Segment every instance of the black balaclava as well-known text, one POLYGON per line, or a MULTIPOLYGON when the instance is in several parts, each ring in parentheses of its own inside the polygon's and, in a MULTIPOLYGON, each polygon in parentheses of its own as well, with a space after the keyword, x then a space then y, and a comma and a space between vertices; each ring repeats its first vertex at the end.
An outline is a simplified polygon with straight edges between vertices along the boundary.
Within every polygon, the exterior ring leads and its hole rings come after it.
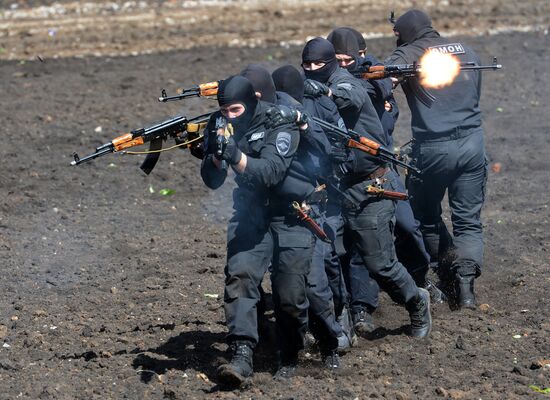
POLYGON ((249 80, 241 76, 236 75, 223 80, 219 86, 217 96, 219 105, 222 106, 234 103, 241 103, 245 108, 245 112, 237 118, 226 118, 232 124, 235 129, 237 134, 244 134, 248 129, 253 118, 259 102, 255 94, 254 88, 249 80))
POLYGON ((358 41, 354 34, 350 30, 349 28, 337 28, 331 32, 327 38, 333 45, 335 50, 335 54, 343 54, 354 58, 355 62, 343 68, 352 71, 356 69, 358 65, 359 53, 358 41))
POLYGON ((274 104, 276 101, 276 92, 275 85, 269 71, 265 68, 257 64, 249 64, 244 70, 238 74, 246 78, 251 82, 255 92, 261 93, 261 100, 274 104))
POLYGON ((439 34, 432 28, 430 17, 422 11, 417 9, 411 9, 396 20, 393 30, 399 33, 399 37, 397 41, 397 46, 410 43, 422 37, 428 33, 434 33, 437 37, 439 34))
POLYGON ((291 65, 286 65, 277 69, 271 74, 277 91, 285 92, 296 100, 301 103, 304 95, 304 83, 303 78, 298 69, 291 65))
POLYGON ((347 29, 353 34, 357 41, 357 45, 358 45, 360 51, 366 51, 367 45, 365 39, 361 33, 353 28, 349 27, 345 28, 347 29))
MULTIPOLYGON (((366 44, 363 39, 364 46, 360 47, 358 42, 358 38, 351 28, 342 27, 334 30, 327 36, 327 40, 333 44, 336 54, 343 54, 348 55, 354 57, 358 57, 359 51, 365 48, 366 44)), ((362 36, 359 32, 355 31, 358 35, 362 37, 362 36)))
POLYGON ((322 62, 326 64, 323 67, 313 71, 304 70, 304 73, 307 79, 312 79, 322 83, 326 83, 331 75, 338 69, 338 63, 335 55, 335 51, 332 43, 325 39, 320 37, 317 37, 307 42, 302 53, 302 62, 322 62))

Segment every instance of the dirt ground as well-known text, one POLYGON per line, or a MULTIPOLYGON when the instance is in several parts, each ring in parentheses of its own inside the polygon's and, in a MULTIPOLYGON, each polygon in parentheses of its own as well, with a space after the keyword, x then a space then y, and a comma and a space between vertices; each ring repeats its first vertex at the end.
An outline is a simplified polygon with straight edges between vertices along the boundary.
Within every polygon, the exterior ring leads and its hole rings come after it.
MULTIPOLYGON (((434 330, 429 340, 412 340, 403 333, 408 321, 406 312, 384 296, 375 320, 380 327, 372 338, 363 340, 342 358, 346 368, 336 376, 323 373, 317 353, 305 354, 299 374, 289 385, 272 380, 276 364, 269 342, 259 349, 255 362, 256 373, 249 387, 230 391, 216 383, 215 368, 227 357, 222 296, 226 222, 231 208, 230 184, 215 193, 204 188, 198 173, 199 161, 180 150, 164 153, 151 176, 144 176, 138 169, 142 157, 110 155, 78 167, 69 167, 73 151, 83 155, 122 132, 151 124, 181 113, 191 117, 215 108, 215 101, 193 98, 184 103, 160 104, 156 99, 162 87, 173 93, 177 88, 220 78, 239 70, 249 62, 262 61, 269 69, 287 63, 298 64, 301 47, 267 42, 258 47, 206 47, 124 57, 49 58, 31 61, 35 53, 14 52, 16 60, 0 62, 0 117, 3 142, 0 151, 4 170, 0 179, 0 399, 103 399, 107 398, 174 399, 357 399, 374 398, 397 399, 532 399, 548 397, 535 390, 550 387, 549 212, 550 177, 548 166, 550 122, 548 118, 550 71, 549 37, 545 29, 464 38, 486 60, 497 54, 505 70, 485 74, 482 101, 488 153, 491 163, 487 200, 483 213, 486 243, 486 268, 477 283, 480 310, 455 312, 444 305, 434 308, 434 330), (175 189, 171 197, 158 194, 162 188, 175 189)), ((504 3, 493 18, 501 20, 523 15, 522 22, 536 24, 549 15, 522 14, 521 10, 544 9, 546 2, 504 3)), ((407 141, 409 117, 401 91, 397 95, 403 111, 396 134, 398 144, 407 141)), ((394 44, 390 38, 369 39, 369 48, 379 56, 390 54, 394 44)), ((317 31, 326 31, 355 13, 315 20, 317 31)), ((139 28, 129 47, 141 53, 139 28)), ((456 0, 457 15, 473 3, 456 0)), ((40 52, 47 52, 47 44, 37 45, 40 52)))

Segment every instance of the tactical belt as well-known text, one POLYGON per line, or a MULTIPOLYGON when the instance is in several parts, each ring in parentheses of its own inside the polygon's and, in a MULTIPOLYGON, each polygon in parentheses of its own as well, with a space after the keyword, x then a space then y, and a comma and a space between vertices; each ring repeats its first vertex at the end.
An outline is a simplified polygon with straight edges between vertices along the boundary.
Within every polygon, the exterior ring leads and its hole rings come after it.
POLYGON ((383 166, 385 167, 380 167, 368 174, 357 177, 353 176, 344 178, 343 181, 347 187, 351 187, 357 184, 368 180, 372 180, 383 176, 389 171, 389 167, 383 166))
MULTIPOLYGON (((288 212, 292 210, 292 206, 293 200, 282 198, 275 198, 271 197, 267 205, 270 207, 270 211, 275 215, 287 214, 288 212)), ((327 192, 325 188, 314 190, 311 194, 304 199, 298 201, 298 204, 306 204, 311 205, 315 204, 321 206, 319 207, 324 207, 328 199, 327 192)))
POLYGON ((375 170, 366 177, 367 180, 370 180, 382 177, 383 176, 389 171, 389 168, 387 167, 380 167, 375 170))
POLYGON ((436 133, 422 134, 414 134, 413 136, 416 143, 435 142, 447 141, 451 140, 455 140, 466 137, 476 132, 476 130, 481 126, 474 126, 470 127, 457 127, 449 131, 444 132, 435 134, 436 133))

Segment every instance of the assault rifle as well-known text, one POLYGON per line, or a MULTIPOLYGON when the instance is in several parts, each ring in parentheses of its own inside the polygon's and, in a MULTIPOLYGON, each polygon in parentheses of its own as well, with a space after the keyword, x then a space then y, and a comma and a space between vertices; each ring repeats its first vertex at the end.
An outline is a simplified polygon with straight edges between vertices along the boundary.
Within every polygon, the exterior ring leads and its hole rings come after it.
MULTIPOLYGON (((418 76, 422 71, 421 65, 416 62, 412 64, 382 65, 363 65, 357 68, 353 73, 354 76, 363 79, 382 79, 390 77, 401 79, 405 79, 418 76)), ((473 62, 467 62, 459 64, 459 71, 488 70, 499 70, 503 66, 497 62, 497 58, 493 56, 493 65, 477 65, 473 62)), ((411 88, 417 97, 426 107, 430 108, 436 99, 436 98, 421 85, 413 85, 411 88)))
POLYGON ((117 137, 109 142, 96 148, 95 152, 84 157, 80 158, 77 153, 73 154, 74 160, 71 165, 76 166, 107 154, 124 151, 135 146, 150 142, 150 146, 149 151, 136 154, 147 154, 140 168, 148 175, 154 168, 160 156, 160 152, 176 147, 187 145, 195 141, 202 140, 203 136, 202 133, 211 114, 205 114, 188 120, 185 116, 178 116, 164 121, 152 126, 135 130, 117 137), (188 140, 175 146, 162 150, 163 141, 167 140, 168 136, 181 141, 189 138, 190 134, 194 136, 192 140, 188 140))
POLYGON ((191 97, 199 97, 216 96, 218 91, 219 81, 215 81, 197 85, 187 89, 182 90, 181 94, 173 96, 167 96, 165 89, 162 89, 161 93, 161 97, 157 98, 159 102, 163 102, 176 101, 191 97))
MULTIPOLYGON (((411 64, 381 65, 363 65, 357 68, 353 73, 354 76, 364 79, 382 79, 390 77, 401 78, 408 78, 418 76, 421 71, 421 65, 415 62, 411 64)), ((477 65, 473 62, 460 63, 460 71, 487 70, 498 70, 502 68, 502 64, 498 64, 497 58, 493 56, 493 61, 492 65, 477 65)))
POLYGON ((385 148, 379 143, 362 136, 358 132, 336 126, 316 117, 311 117, 315 122, 323 128, 333 133, 338 138, 343 141, 346 147, 360 150, 380 159, 401 166, 416 174, 422 173, 419 169, 401 160, 398 155, 385 148))

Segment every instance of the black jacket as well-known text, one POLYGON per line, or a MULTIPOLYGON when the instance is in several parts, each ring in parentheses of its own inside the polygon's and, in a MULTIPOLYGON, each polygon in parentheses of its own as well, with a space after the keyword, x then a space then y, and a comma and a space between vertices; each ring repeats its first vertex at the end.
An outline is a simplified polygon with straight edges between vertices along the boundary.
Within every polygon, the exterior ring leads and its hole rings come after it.
MULTIPOLYGON (((327 83, 332 92, 332 97, 345 124, 348 129, 352 129, 364 136, 368 138, 376 141, 386 146, 386 136, 375 108, 363 83, 352 75, 345 69, 339 68, 330 76, 327 83)), ((367 154, 367 153, 354 149, 355 164, 351 172, 355 177, 366 176, 381 166, 386 164, 384 162, 367 154)))
MULTIPOLYGON (((401 85, 406 96, 408 104, 411 110, 411 125, 414 138, 419 138, 435 134, 444 134, 452 131, 458 127, 466 129, 481 126, 481 114, 479 106, 479 101, 481 86, 481 73, 477 71, 469 71, 460 73, 454 82, 449 86, 439 89, 427 89, 436 99, 430 108, 423 104, 414 94, 419 83, 416 78, 409 78, 401 85)), ((414 62, 418 62, 428 49, 454 54, 459 58, 460 62, 473 62, 479 65, 480 60, 476 53, 461 42, 440 37, 436 30, 430 29, 424 32, 416 39, 409 43, 400 46, 385 60, 385 64, 410 64, 414 62)))
MULTIPOLYGON (((399 113, 398 105, 393 96, 393 85, 390 78, 383 79, 363 80, 371 98, 372 103, 375 108, 382 125, 385 135, 385 145, 389 148, 393 148, 393 136, 392 136, 399 113), (385 103, 386 101, 391 104, 392 108, 388 113, 385 108, 385 103)), ((369 65, 370 66, 374 66, 385 65, 370 53, 364 57, 358 60, 359 66, 369 65)))
MULTIPOLYGON (((238 186, 236 194, 238 198, 246 198, 249 206, 256 204, 265 204, 274 202, 280 204, 287 203, 293 200, 302 200, 306 198, 315 190, 315 180, 309 174, 305 174, 300 164, 296 162, 300 136, 296 125, 284 125, 274 128, 266 128, 267 118, 265 112, 272 104, 259 102, 254 114, 250 128, 245 133, 235 132, 235 138, 239 148, 247 157, 247 165, 243 174, 236 174, 235 181, 238 186)), ((211 117, 205 132, 205 144, 206 154, 201 166, 201 176, 208 187, 215 189, 222 185, 226 178, 228 172, 218 169, 212 161, 216 148, 215 142, 216 134, 215 122, 220 113, 216 112, 211 117)))

